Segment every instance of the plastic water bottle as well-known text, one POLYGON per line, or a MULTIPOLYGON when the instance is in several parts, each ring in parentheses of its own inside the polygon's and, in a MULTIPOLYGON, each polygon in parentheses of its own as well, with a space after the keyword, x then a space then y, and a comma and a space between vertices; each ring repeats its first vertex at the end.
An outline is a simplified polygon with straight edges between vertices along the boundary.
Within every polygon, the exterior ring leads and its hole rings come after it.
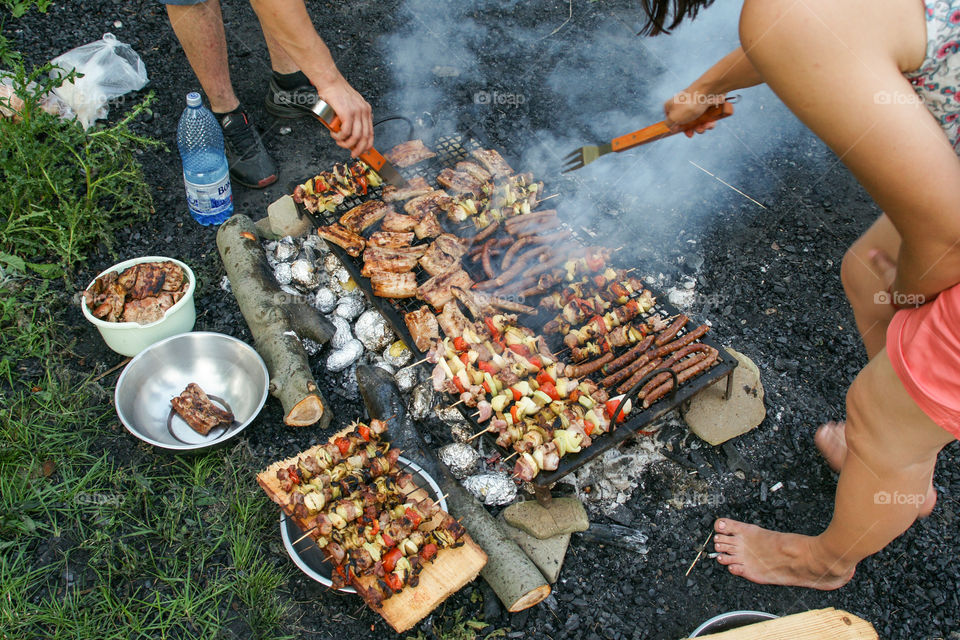
POLYGON ((202 225, 218 225, 233 215, 234 208, 228 164, 225 154, 222 129, 213 114, 203 106, 199 92, 187 93, 187 105, 178 124, 177 140, 182 162, 187 201, 191 216, 202 225))

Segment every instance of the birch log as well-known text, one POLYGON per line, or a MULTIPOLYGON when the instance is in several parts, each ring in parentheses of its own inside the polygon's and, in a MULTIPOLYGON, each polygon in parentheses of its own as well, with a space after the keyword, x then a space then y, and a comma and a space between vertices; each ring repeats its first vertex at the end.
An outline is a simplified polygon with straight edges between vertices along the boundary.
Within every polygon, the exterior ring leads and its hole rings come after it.
POLYGON ((255 342, 255 348, 264 360, 270 375, 270 393, 282 402, 285 423, 291 426, 307 426, 316 424, 324 429, 329 423, 332 416, 312 375, 307 355, 301 343, 301 336, 322 344, 326 343, 336 331, 333 325, 311 306, 280 289, 268 264, 254 224, 247 216, 237 214, 223 223, 217 234, 217 246, 235 297, 255 342))

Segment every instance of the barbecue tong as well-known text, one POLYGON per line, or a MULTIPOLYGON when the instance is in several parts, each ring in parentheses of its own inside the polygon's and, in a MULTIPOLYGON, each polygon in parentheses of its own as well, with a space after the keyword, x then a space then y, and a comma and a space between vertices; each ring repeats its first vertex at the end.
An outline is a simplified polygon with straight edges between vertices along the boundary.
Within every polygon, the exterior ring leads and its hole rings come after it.
POLYGON ((676 131, 671 131, 665 120, 625 135, 618 137, 603 145, 586 145, 574 151, 563 159, 564 165, 563 174, 581 168, 602 156, 612 152, 619 152, 684 131, 689 131, 703 125, 732 115, 734 110, 733 106, 729 100, 720 104, 711 106, 697 119, 683 125, 676 131))
MULTIPOLYGON (((369 150, 359 155, 359 159, 363 160, 387 182, 398 187, 406 186, 407 182, 392 163, 388 160, 374 148, 370 148, 369 150)), ((335 133, 339 131, 341 126, 341 121, 331 106, 321 99, 307 109, 312 115, 331 131, 335 133)))

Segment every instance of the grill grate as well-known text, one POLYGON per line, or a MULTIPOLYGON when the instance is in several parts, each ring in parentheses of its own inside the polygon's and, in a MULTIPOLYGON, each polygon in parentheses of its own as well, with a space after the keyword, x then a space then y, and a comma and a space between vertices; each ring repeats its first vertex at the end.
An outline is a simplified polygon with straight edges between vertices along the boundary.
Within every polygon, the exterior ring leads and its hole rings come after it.
MULTIPOLYGON (((681 406, 700 391, 726 376, 729 387, 737 361, 707 334, 696 342, 716 348, 720 356, 712 368, 688 381, 646 409, 635 407, 628 420, 614 430, 593 439, 592 445, 579 453, 564 455, 555 471, 538 473, 533 482, 537 487, 547 487, 651 424, 665 413, 681 406)), ((380 311, 418 358, 424 356, 416 347, 403 319, 405 313, 418 309, 425 303, 416 299, 386 299, 374 295, 369 279, 361 277, 362 258, 353 258, 338 246, 330 244, 331 250, 340 260, 372 304, 380 311)), ((482 145, 474 131, 467 134, 452 134, 435 138, 430 146, 438 155, 426 161, 399 171, 406 179, 419 175, 438 188, 435 178, 440 171, 470 157, 470 150, 490 147, 482 145)), ((347 211, 367 200, 380 197, 382 188, 371 189, 365 196, 347 198, 332 212, 310 214, 298 203, 298 210, 320 224, 327 225, 334 223, 347 211)), ((646 319, 659 315, 665 319, 679 314, 679 310, 656 291, 648 288, 657 300, 655 306, 640 317, 646 319)), ((461 236, 473 228, 472 222, 454 228, 450 220, 443 218, 440 223, 447 231, 461 236)), ((486 279, 479 264, 465 261, 463 267, 475 282, 486 279)), ((457 408, 478 432, 484 428, 473 416, 473 410, 461 404, 457 408)), ((524 324, 538 331, 553 316, 542 313, 524 324)), ((560 335, 547 336, 549 346, 556 352, 564 347, 560 335)), ((565 224, 561 227, 567 229, 584 247, 588 244, 580 233, 565 224)), ((417 272, 418 285, 430 276, 418 267, 417 272)), ((700 324, 692 321, 676 337, 681 337, 687 333, 687 328, 694 328, 700 324)), ((290 192, 297 185, 314 176, 309 176, 290 186, 290 192)), ((615 350, 615 355, 622 353, 632 345, 615 350)), ((429 243, 431 239, 417 240, 415 244, 429 243)), ((601 376, 594 373, 590 378, 598 381, 601 376)))

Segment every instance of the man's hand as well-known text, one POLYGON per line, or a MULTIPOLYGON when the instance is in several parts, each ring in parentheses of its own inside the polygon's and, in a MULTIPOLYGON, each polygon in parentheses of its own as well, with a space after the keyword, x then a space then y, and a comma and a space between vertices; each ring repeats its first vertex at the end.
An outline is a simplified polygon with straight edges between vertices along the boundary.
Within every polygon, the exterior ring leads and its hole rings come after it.
POLYGON ((339 73, 337 79, 328 85, 316 87, 320 97, 332 107, 341 121, 341 127, 338 133, 330 133, 337 145, 351 151, 351 156, 355 158, 373 146, 373 133, 372 110, 370 106, 366 101, 339 73))
MULTIPOLYGON (((664 111, 666 118, 666 122, 672 132, 679 132, 681 126, 698 118, 712 105, 723 103, 725 95, 710 95, 688 89, 678 93, 664 103, 664 111)), ((696 133, 702 133, 715 127, 716 122, 710 122, 684 132, 687 137, 691 137, 696 133)))

